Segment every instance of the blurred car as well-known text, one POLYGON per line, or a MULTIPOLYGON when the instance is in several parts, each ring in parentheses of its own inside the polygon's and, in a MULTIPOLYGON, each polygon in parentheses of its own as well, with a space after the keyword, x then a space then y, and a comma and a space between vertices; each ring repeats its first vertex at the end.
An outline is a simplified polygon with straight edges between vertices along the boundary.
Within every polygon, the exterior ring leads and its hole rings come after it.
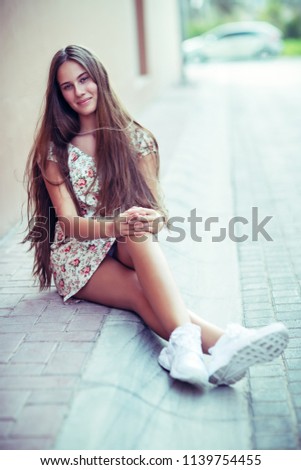
POLYGON ((216 60, 229 60, 253 58, 262 58, 276 56, 280 53, 283 47, 282 36, 282 32, 274 26, 266 22, 261 22, 253 21, 251 22, 241 22, 227 23, 217 27, 199 36, 183 41, 182 46, 183 57, 185 62, 216 60))

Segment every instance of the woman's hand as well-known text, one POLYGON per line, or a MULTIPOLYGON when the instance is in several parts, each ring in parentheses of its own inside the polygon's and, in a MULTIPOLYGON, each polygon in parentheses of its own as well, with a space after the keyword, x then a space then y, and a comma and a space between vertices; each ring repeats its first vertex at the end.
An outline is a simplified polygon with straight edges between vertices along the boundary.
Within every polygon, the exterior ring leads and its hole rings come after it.
POLYGON ((148 233, 157 233, 163 228, 164 224, 164 217, 157 211, 153 209, 146 208, 134 206, 119 215, 114 221, 114 227, 115 237, 126 236, 142 236, 148 233))

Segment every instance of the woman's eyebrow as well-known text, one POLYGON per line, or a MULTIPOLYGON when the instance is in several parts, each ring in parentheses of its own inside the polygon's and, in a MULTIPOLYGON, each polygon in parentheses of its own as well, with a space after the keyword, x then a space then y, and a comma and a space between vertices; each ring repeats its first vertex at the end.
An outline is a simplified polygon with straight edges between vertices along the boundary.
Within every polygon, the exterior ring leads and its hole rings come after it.
MULTIPOLYGON (((84 75, 88 73, 89 72, 85 71, 81 73, 76 79, 77 80, 79 79, 84 75)), ((59 85, 61 86, 71 83, 70 81, 66 81, 68 82, 64 82, 59 85)))

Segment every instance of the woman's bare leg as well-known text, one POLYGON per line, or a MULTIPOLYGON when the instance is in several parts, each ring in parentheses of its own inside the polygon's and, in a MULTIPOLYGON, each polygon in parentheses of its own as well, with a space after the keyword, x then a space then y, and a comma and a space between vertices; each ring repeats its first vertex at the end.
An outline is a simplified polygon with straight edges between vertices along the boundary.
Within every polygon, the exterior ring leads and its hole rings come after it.
POLYGON ((203 320, 191 311, 188 311, 181 297, 177 287, 172 277, 169 267, 158 243, 153 241, 151 237, 144 238, 142 242, 132 237, 130 238, 123 238, 121 242, 117 243, 117 258, 123 263, 134 269, 137 273, 138 278, 144 292, 156 315, 165 327, 169 335, 179 325, 190 322, 201 326, 203 351, 207 352, 223 334, 223 330, 210 323, 203 320))
POLYGON ((108 256, 107 256, 85 286, 76 294, 77 298, 94 302, 116 308, 124 309, 132 311, 138 314, 152 330, 164 339, 168 340, 169 334, 158 320, 144 294, 136 274, 134 270, 128 268, 118 261, 108 256))
POLYGON ((190 316, 191 322, 200 326, 201 328, 202 348, 204 353, 208 353, 208 350, 213 346, 214 346, 217 341, 224 333, 222 329, 216 326, 211 323, 204 320, 194 313, 188 310, 190 316))
POLYGON ((190 322, 190 317, 173 278, 165 257, 160 247, 158 242, 154 241, 152 235, 140 237, 124 237, 121 241, 117 243, 117 258, 121 260, 127 255, 131 261, 144 293, 156 316, 169 334, 176 328, 186 323, 190 322))

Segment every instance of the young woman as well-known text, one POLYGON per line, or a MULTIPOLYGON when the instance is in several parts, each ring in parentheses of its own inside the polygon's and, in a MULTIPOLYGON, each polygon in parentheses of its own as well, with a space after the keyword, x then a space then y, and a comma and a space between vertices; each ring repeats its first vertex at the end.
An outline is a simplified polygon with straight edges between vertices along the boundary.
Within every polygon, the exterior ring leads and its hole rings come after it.
POLYGON ((84 47, 72 45, 58 51, 51 62, 44 110, 27 165, 29 213, 29 230, 26 239, 35 250, 34 275, 38 277, 42 289, 50 286, 52 275, 58 291, 65 301, 84 300, 132 311, 138 314, 153 331, 169 342, 159 355, 159 363, 174 378, 200 386, 208 384, 232 384, 241 379, 252 364, 270 360, 282 353, 288 341, 288 334, 284 325, 277 323, 253 331, 236 325, 228 328, 225 332, 189 311, 184 304, 159 245, 152 239, 167 221, 159 186, 159 157, 157 143, 152 134, 131 118, 121 105, 110 86, 107 73, 97 57, 84 47), (211 362, 203 361, 203 352, 211 354, 211 362))

